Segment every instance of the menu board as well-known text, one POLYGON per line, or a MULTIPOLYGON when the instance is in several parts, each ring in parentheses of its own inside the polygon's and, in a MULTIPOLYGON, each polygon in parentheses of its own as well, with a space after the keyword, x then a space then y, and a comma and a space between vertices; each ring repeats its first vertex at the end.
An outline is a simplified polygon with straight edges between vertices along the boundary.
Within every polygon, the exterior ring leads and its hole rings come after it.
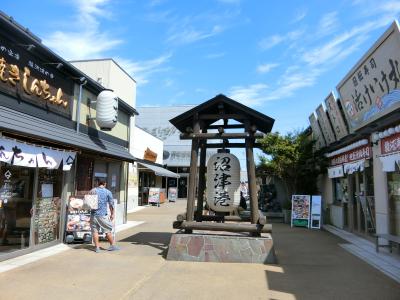
POLYGON ((168 188, 168 201, 171 202, 175 202, 177 198, 177 188, 175 187, 172 187, 168 188))
POLYGON ((310 227, 309 221, 310 213, 310 196, 308 195, 292 195, 292 209, 291 226, 308 227, 306 228, 310 227))
POLYGON ((36 233, 35 238, 36 242, 40 244, 49 242, 54 240, 58 238, 59 230, 58 231, 59 223, 59 218, 61 206, 61 200, 59 197, 49 198, 37 198, 35 204, 36 211, 35 218, 35 231, 36 233))
POLYGON ((160 202, 160 188, 156 188, 152 187, 149 189, 149 193, 148 202, 150 204, 159 204, 160 202))
POLYGON ((321 211, 322 199, 320 195, 313 195, 311 199, 311 214, 310 227, 314 229, 320 229, 321 225, 321 211))
POLYGON ((84 196, 70 196, 68 203, 67 220, 66 231, 69 232, 91 231, 90 222, 90 209, 84 205, 84 196))

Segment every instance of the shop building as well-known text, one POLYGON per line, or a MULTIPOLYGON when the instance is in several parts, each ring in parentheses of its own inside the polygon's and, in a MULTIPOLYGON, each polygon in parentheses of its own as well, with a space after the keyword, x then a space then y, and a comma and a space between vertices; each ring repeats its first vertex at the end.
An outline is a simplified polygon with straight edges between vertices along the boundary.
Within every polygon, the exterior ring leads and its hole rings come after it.
POLYGON ((66 207, 71 196, 86 194, 101 178, 107 180, 108 186, 117 202, 117 222, 123 223, 126 219, 128 162, 133 162, 134 158, 129 152, 129 120, 136 112, 133 107, 119 99, 115 98, 118 108, 114 113, 119 116, 112 131, 101 131, 96 121, 97 104, 95 100, 104 87, 76 68, 42 44, 40 39, 7 15, 0 13, 0 173, 0 261, 63 242, 66 222, 66 207))
POLYGON ((338 101, 332 92, 325 100, 326 112, 322 105, 317 109, 317 119, 313 113, 309 118, 317 148, 323 150, 329 161, 328 173, 320 179, 320 186, 324 201, 325 220, 340 228, 368 236, 374 233, 387 233, 399 236, 400 220, 399 176, 400 150, 400 71, 399 67, 400 57, 400 36, 399 25, 396 20, 360 59, 337 86, 338 101))

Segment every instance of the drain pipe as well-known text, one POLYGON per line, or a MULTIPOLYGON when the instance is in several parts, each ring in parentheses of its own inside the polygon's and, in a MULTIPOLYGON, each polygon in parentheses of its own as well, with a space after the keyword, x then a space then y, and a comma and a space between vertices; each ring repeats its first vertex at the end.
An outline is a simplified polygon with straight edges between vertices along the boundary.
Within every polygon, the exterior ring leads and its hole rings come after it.
POLYGON ((85 77, 81 77, 80 79, 79 77, 80 84, 79 89, 79 93, 77 105, 76 116, 76 121, 77 123, 76 128, 76 132, 79 133, 80 121, 80 112, 82 96, 82 90, 83 86, 87 83, 87 81, 85 77))

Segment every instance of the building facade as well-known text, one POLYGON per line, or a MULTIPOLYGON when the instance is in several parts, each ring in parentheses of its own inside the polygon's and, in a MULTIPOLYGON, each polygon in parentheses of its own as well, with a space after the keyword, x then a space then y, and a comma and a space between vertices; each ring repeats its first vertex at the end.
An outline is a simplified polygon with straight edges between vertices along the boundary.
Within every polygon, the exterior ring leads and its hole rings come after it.
POLYGON ((334 93, 330 93, 324 102, 326 109, 318 107, 316 122, 314 114, 310 117, 310 121, 317 148, 325 152, 330 164, 327 174, 321 178, 320 184, 324 202, 326 220, 340 228, 368 236, 374 233, 387 233, 400 236, 400 114, 400 74, 398 66, 400 61, 400 36, 399 25, 396 20, 371 47, 341 81, 337 86, 339 99, 335 98, 334 93))
MULTIPOLYGON (((123 223, 126 219, 128 162, 134 162, 133 156, 129 152, 129 121, 135 110, 129 105, 118 99, 118 120, 113 130, 106 132, 100 131, 94 119, 96 115, 96 106, 94 102, 104 87, 76 68, 42 44, 41 40, 11 18, 1 12, 0 17, 0 240, 0 261, 63 242, 67 221, 67 207, 72 196, 83 196, 100 180, 106 180, 118 206, 126 209, 119 209, 117 215, 118 222, 123 223)), ((87 220, 72 218, 75 227, 87 222, 87 220)))

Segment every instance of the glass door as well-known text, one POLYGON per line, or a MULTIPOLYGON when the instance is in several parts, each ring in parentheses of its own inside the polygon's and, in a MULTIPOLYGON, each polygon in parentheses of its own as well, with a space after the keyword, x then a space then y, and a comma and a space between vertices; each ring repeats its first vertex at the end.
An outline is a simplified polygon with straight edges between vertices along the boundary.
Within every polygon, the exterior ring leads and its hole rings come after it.
POLYGON ((36 169, 32 168, 13 166, 7 164, 1 163, 0 168, 0 254, 9 253, 18 250, 28 248, 30 244, 31 221, 33 210, 34 173, 36 169))

